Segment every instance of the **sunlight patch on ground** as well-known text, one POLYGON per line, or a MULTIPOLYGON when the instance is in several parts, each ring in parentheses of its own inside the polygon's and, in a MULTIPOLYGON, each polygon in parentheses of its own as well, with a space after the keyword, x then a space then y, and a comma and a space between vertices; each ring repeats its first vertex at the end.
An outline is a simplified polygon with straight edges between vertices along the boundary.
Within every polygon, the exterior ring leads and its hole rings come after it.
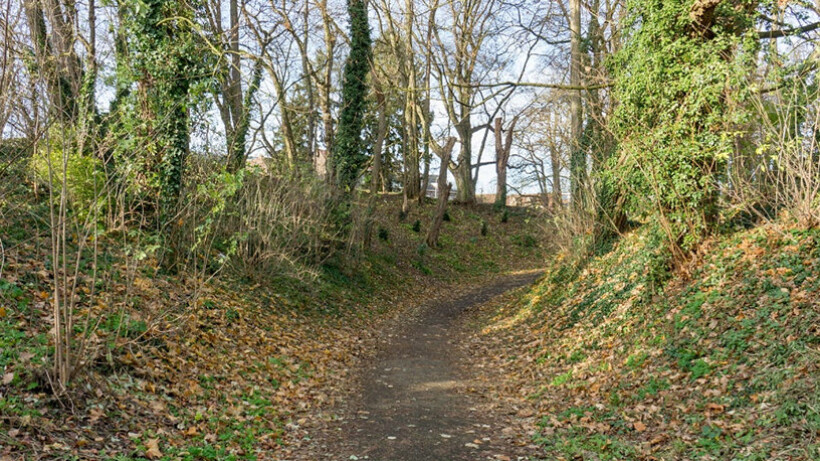
MULTIPOLYGON (((531 298, 525 306, 520 308, 516 314, 511 316, 504 314, 499 314, 497 317, 499 320, 482 329, 482 334, 487 334, 491 332, 507 329, 511 329, 522 322, 533 314, 533 310, 539 303, 541 295, 527 295, 531 298)), ((505 274, 509 275, 542 274, 546 273, 546 268, 538 268, 516 271, 510 271, 505 274)), ((515 306, 507 306, 506 308, 515 306)))
POLYGON ((433 381, 421 383, 411 386, 410 391, 413 392, 426 392, 436 390, 448 390, 453 389, 464 386, 463 381, 451 380, 445 381, 433 381))

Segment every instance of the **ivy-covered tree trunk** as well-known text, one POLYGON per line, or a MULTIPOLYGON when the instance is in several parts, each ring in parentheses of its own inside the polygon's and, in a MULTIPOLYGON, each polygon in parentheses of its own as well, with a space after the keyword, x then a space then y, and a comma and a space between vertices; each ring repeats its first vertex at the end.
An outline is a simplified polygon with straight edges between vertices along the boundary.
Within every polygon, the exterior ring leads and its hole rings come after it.
MULTIPOLYGON (((583 200, 582 194, 586 180, 587 170, 586 153, 582 146, 583 124, 583 109, 581 91, 574 89, 570 91, 571 121, 570 175, 571 201, 574 208, 579 211, 583 200)), ((570 19, 569 17, 571 50, 570 77, 570 85, 576 88, 581 86, 581 69, 582 61, 581 38, 581 0, 570 0, 570 19)))
POLYGON ((235 172, 244 167, 247 158, 246 143, 250 124, 251 108, 256 92, 260 86, 262 70, 261 60, 257 60, 254 66, 251 83, 243 98, 240 114, 235 126, 232 129, 228 141, 231 146, 228 153, 229 157, 229 171, 235 172))
POLYGON ((362 133, 367 102, 367 76, 371 66, 370 62, 372 53, 370 31, 365 0, 348 0, 348 10, 350 17, 351 50, 344 67, 342 95, 342 109, 334 149, 330 156, 337 186, 344 191, 352 191, 361 170, 367 158, 362 138, 362 133))
POLYGON ((140 119, 147 150, 150 156, 146 162, 152 169, 156 191, 159 196, 160 213, 162 221, 171 213, 177 202, 182 188, 183 171, 189 151, 190 133, 189 109, 191 87, 197 79, 204 57, 192 28, 195 9, 190 3, 180 1, 144 0, 138 3, 126 2, 127 34, 131 37, 129 54, 130 70, 138 84, 136 117, 140 119))
POLYGON ((186 78, 181 78, 169 85, 168 92, 169 104, 163 104, 159 113, 160 118, 158 126, 161 153, 159 157, 159 178, 161 201, 163 208, 163 212, 168 212, 175 206, 181 190, 183 170, 189 151, 190 138, 189 129, 189 113, 187 105, 187 96, 189 88, 189 83, 186 78))
POLYGON ((629 16, 622 27, 629 32, 623 48, 614 56, 615 99, 619 101, 614 113, 612 126, 618 145, 617 154, 607 162, 604 174, 610 197, 620 197, 630 215, 657 223, 667 239, 674 254, 679 257, 692 250, 703 237, 715 228, 718 218, 718 194, 727 162, 736 146, 737 128, 748 112, 742 100, 759 44, 755 35, 746 33, 755 23, 757 1, 684 0, 658 2, 651 0, 636 0, 630 3, 629 16))

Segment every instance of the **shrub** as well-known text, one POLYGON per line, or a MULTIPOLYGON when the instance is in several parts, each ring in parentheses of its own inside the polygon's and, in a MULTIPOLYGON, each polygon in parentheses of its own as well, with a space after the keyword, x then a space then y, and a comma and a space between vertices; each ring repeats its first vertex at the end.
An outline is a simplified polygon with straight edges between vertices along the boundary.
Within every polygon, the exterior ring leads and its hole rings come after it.
POLYGON ((100 212, 104 204, 104 196, 105 176, 102 170, 100 161, 96 157, 69 150, 68 152, 54 142, 42 147, 30 159, 30 169, 34 180, 37 185, 51 189, 55 197, 59 197, 63 190, 63 182, 65 182, 66 200, 72 204, 70 208, 83 222, 91 213, 100 212))
POLYGON ((799 81, 780 84, 776 92, 758 97, 754 104, 761 124, 759 128, 761 141, 755 150, 738 159, 739 164, 748 167, 732 169, 734 187, 730 190, 740 212, 737 217, 742 219, 751 214, 767 219, 777 218, 778 212, 784 212, 806 227, 817 226, 820 222, 820 160, 817 143, 820 138, 820 110, 818 103, 820 92, 816 84, 799 81))
POLYGON ((238 258, 246 268, 261 267, 267 270, 275 270, 285 265, 300 271, 311 268, 327 259, 333 250, 330 243, 338 238, 337 231, 332 218, 333 213, 330 193, 327 187, 316 178, 277 177, 271 174, 257 174, 250 177, 239 193, 236 215, 228 224, 227 231, 237 232, 244 237, 239 243, 238 258))
POLYGON ((516 245, 526 248, 532 248, 536 246, 538 242, 536 238, 529 234, 519 234, 511 236, 511 241, 516 245))
POLYGON ((300 278, 317 276, 316 268, 330 257, 340 238, 339 231, 334 219, 334 209, 330 190, 320 181, 312 176, 296 177, 288 173, 264 172, 257 169, 248 169, 232 174, 218 170, 205 159, 203 165, 193 165, 190 180, 183 191, 183 207, 179 213, 178 247, 186 251, 182 263, 200 265, 208 261, 217 269, 227 262, 246 276, 275 275, 287 275, 300 278))

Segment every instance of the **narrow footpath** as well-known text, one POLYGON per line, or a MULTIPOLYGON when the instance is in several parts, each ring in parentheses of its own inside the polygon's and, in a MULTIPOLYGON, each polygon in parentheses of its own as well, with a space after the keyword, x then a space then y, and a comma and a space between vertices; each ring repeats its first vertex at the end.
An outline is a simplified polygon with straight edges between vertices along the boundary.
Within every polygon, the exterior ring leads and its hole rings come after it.
POLYGON ((339 417, 313 436, 296 459, 400 461, 467 461, 490 460, 503 461, 528 459, 527 447, 522 445, 514 434, 505 433, 505 415, 492 414, 487 411, 476 379, 480 371, 467 365, 457 344, 460 319, 466 310, 484 303, 510 290, 534 282, 538 273, 526 273, 502 277, 483 286, 445 300, 433 300, 403 315, 386 329, 378 351, 360 372, 353 391, 344 409, 338 411, 339 417))

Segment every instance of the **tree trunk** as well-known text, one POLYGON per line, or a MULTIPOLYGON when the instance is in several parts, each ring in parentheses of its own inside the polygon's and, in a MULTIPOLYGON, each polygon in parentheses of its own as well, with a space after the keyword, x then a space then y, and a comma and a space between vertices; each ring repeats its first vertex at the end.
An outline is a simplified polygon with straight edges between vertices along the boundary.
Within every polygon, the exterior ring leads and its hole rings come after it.
POLYGON ((418 199, 419 204, 423 203, 424 199, 426 195, 429 184, 429 179, 430 161, 431 161, 429 149, 429 144, 425 145, 424 166, 421 182, 421 186, 420 193, 418 199))
POLYGON ((87 115, 95 114, 96 110, 95 105, 95 86, 98 69, 96 54, 96 0, 89 0, 88 5, 88 20, 89 34, 87 48, 88 54, 86 58, 87 63, 86 67, 87 71, 84 80, 83 85, 84 109, 87 115))
POLYGON ((238 120, 243 110, 242 103, 242 90, 241 81, 239 45, 239 25, 238 0, 230 0, 229 8, 230 12, 229 48, 230 56, 230 61, 229 104, 231 105, 234 118, 234 126, 238 125, 238 120))
POLYGON ((348 11, 350 18, 350 51, 345 62, 342 89, 342 106, 339 119, 339 130, 336 137, 336 146, 330 156, 335 185, 338 189, 347 193, 353 192, 362 168, 367 160, 361 136, 364 125, 364 118, 367 103, 368 85, 367 78, 371 66, 372 52, 366 0, 349 0, 348 11))
POLYGON ((474 184, 472 175, 471 160, 472 152, 471 147, 472 129, 470 115, 462 116, 462 122, 456 126, 456 130, 459 136, 460 148, 458 159, 458 164, 453 171, 455 177, 457 190, 457 201, 466 204, 473 204, 475 200, 474 184))
POLYGON ((507 195, 507 167, 511 151, 513 133, 518 117, 513 118, 510 126, 507 131, 505 139, 503 136, 502 129, 502 120, 500 117, 495 119, 495 126, 494 130, 495 134, 496 162, 497 184, 497 188, 495 200, 496 207, 506 207, 507 195))
POLYGON ((425 67, 424 84, 424 98, 419 118, 423 124, 424 148, 425 152, 424 163, 424 170, 420 192, 418 199, 419 204, 423 203, 429 183, 429 172, 431 159, 432 145, 433 142, 430 130, 431 121, 430 112, 431 83, 432 75, 432 65, 433 57, 431 51, 432 47, 433 29, 435 20, 436 6, 429 10, 428 23, 425 45, 427 53, 424 57, 426 63, 425 67))
POLYGON ((553 207, 557 210, 563 207, 563 197, 561 183, 561 160, 560 152, 554 146, 550 150, 550 154, 552 181, 553 207))
POLYGON ((183 102, 175 104, 169 114, 163 114, 167 121, 164 130, 167 137, 166 144, 163 149, 162 164, 160 173, 161 183, 163 187, 162 198, 165 205, 164 210, 166 219, 175 207, 182 189, 183 171, 190 149, 190 132, 188 107, 184 102, 187 96, 190 82, 186 79, 179 79, 171 85, 171 93, 177 97, 183 102))
POLYGON ((262 74, 262 60, 257 58, 255 62, 250 84, 243 97, 242 111, 233 132, 233 143, 236 145, 235 156, 237 163, 235 171, 244 166, 247 158, 246 145, 246 141, 250 123, 250 113, 255 94, 260 85, 262 74))
MULTIPOLYGON (((241 83, 241 66, 239 50, 239 17, 238 0, 230 0, 229 9, 229 27, 227 43, 227 51, 229 55, 226 60, 227 68, 225 74, 226 79, 223 83, 223 123, 225 127, 227 145, 228 163, 230 171, 235 171, 244 166, 245 158, 245 136, 239 130, 244 111, 241 83)), ((217 16, 219 23, 215 25, 221 29, 221 12, 217 11, 217 16)), ((221 3, 215 7, 221 9, 221 3)))
POLYGON ((430 227, 426 238, 426 242, 429 247, 433 248, 438 246, 438 239, 449 197, 450 191, 452 186, 447 181, 447 170, 446 165, 449 163, 453 147, 455 142, 455 138, 449 138, 440 155, 442 162, 439 172, 438 183, 437 181, 438 191, 438 198, 437 207, 430 227))
POLYGON ((417 90, 415 57, 413 45, 413 23, 414 17, 413 0, 405 0, 405 23, 404 32, 406 41, 405 46, 404 58, 407 77, 407 87, 405 93, 405 125, 407 132, 407 142, 405 146, 405 186, 409 199, 416 199, 420 196, 419 151, 418 120, 416 107, 417 103, 417 90))
POLYGON ((42 76, 45 81, 51 110, 58 120, 67 121, 74 120, 78 114, 79 92, 82 81, 82 66, 74 48, 75 42, 73 23, 65 20, 61 6, 54 0, 28 0, 23 2, 27 21, 34 47, 35 57, 35 68, 42 76))
POLYGON ((376 208, 380 182, 382 151, 388 127, 386 111, 386 100, 382 88, 382 84, 374 67, 371 71, 373 78, 373 86, 378 105, 377 109, 378 115, 377 138, 373 150, 373 159, 371 173, 370 196, 368 202, 367 213, 363 241, 363 247, 368 248, 371 246, 374 221, 372 218, 376 208))
POLYGON ((375 197, 378 193, 380 186, 380 181, 383 145, 386 137, 388 127, 386 111, 386 99, 382 89, 381 81, 376 76, 375 70, 372 70, 374 76, 373 81, 374 91, 378 105, 378 118, 377 137, 373 152, 373 159, 371 177, 371 194, 375 197))
MULTIPOLYGON (((570 177, 572 202, 575 207, 580 206, 582 201, 583 186, 586 174, 586 157, 581 145, 581 139, 583 127, 583 108, 580 90, 570 90, 571 132, 570 177)), ((570 85, 576 87, 581 86, 581 65, 582 61, 581 40, 581 0, 570 0, 570 15, 569 22, 570 26, 571 52, 570 85)))
POLYGON ((305 1, 304 12, 303 37, 302 46, 300 50, 304 84, 305 84, 308 102, 307 127, 308 136, 307 147, 309 158, 310 162, 315 154, 316 146, 316 122, 315 99, 313 79, 312 77, 313 71, 308 53, 310 32, 310 3, 305 1))
POLYGON ((281 78, 273 69, 270 72, 279 103, 281 114, 281 127, 288 167, 291 169, 295 167, 297 155, 296 150, 296 143, 291 116, 291 110, 288 104, 287 95, 281 78))
MULTIPOLYGON (((334 125, 332 115, 332 103, 331 99, 332 87, 332 78, 335 44, 336 38, 331 27, 332 21, 327 8, 327 1, 323 0, 318 3, 322 15, 326 58, 325 69, 321 85, 319 85, 321 94, 320 101, 321 116, 323 124, 323 137, 327 158, 331 157, 334 147, 334 125)), ((328 168, 328 179, 332 178, 332 172, 328 168)))

